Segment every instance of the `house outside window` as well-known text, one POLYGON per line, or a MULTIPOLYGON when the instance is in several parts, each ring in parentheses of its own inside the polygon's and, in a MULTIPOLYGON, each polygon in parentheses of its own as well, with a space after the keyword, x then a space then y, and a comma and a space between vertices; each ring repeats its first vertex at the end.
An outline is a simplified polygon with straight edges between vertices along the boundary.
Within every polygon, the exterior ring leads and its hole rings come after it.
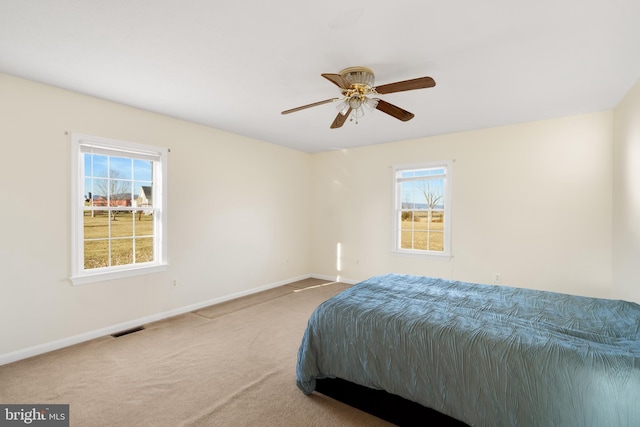
POLYGON ((451 161, 405 166, 394 166, 394 251, 398 253, 449 256, 451 243, 451 222, 450 213, 451 197, 450 193, 451 169, 451 161))
POLYGON ((168 150, 164 148, 74 133, 72 137, 72 280, 74 285, 160 271, 166 267, 166 167, 168 150))

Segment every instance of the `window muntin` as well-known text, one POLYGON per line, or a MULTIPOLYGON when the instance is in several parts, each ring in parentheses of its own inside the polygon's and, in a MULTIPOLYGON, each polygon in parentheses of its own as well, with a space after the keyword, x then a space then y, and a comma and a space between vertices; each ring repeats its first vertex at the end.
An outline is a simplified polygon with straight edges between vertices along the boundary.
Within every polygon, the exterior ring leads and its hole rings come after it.
POLYGON ((166 264, 166 186, 163 181, 166 177, 166 149, 84 135, 74 134, 72 138, 74 168, 77 173, 73 185, 74 199, 72 209, 73 217, 74 245, 72 283, 82 283, 149 272, 166 264))
POLYGON ((450 197, 450 165, 448 161, 444 163, 426 164, 394 168, 395 198, 395 219, 394 250, 403 253, 441 255, 450 255, 450 217, 449 213, 450 197))

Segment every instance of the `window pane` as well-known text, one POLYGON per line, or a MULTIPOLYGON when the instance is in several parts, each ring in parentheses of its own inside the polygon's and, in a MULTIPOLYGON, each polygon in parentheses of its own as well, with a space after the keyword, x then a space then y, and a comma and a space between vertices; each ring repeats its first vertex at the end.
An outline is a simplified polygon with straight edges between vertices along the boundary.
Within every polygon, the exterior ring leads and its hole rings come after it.
POLYGON ((420 250, 426 250, 427 248, 427 238, 428 234, 424 231, 415 231, 413 237, 413 249, 420 250))
POLYGON ((91 160, 91 154, 86 153, 83 155, 84 167, 84 175, 87 176, 93 176, 93 164, 91 160))
MULTIPOLYGON (((92 165, 92 169, 93 173, 91 176, 96 177, 102 177, 106 178, 108 175, 108 163, 107 156, 99 155, 90 155, 92 165)), ((86 172, 86 166, 85 169, 86 172)))
POLYGON ((414 209, 414 196, 415 184, 412 180, 408 182, 401 183, 402 208, 409 209, 414 209))
POLYGON ((403 230, 402 232, 401 230, 401 246, 399 246, 403 249, 413 249, 413 241, 412 243, 413 234, 411 230, 407 231, 403 230))
POLYGON ((82 196, 84 200, 84 205, 87 206, 91 205, 91 201, 93 197, 94 190, 93 189, 93 180, 88 178, 85 178, 83 182, 84 188, 83 186, 82 196))
POLYGON ((129 158, 115 157, 109 157, 109 178, 132 179, 132 173, 133 159, 129 158))
POLYGON ((108 249, 108 240, 100 240, 98 241, 85 241, 84 246, 84 269, 91 269, 109 266, 108 249))
POLYGON ((136 206, 138 207, 153 206, 152 189, 152 182, 139 181, 134 183, 134 194, 136 201, 136 206))
POLYGON ((127 239, 115 239, 111 240, 111 264, 115 266, 116 265, 124 265, 133 263, 133 238, 127 239))
POLYGON ((108 193, 110 197, 111 206, 131 206, 132 194, 132 183, 129 181, 117 179, 110 179, 108 182, 108 193))
POLYGON ((136 257, 136 263, 149 262, 154 261, 153 246, 153 238, 138 238, 134 241, 136 242, 136 247, 135 251, 136 257))
POLYGON ((414 208, 417 209, 427 209, 427 200, 425 195, 428 191, 424 181, 419 181, 415 183, 413 198, 415 203, 414 208))
POLYGON ((427 237, 428 241, 427 242, 428 250, 437 251, 444 251, 444 233, 439 231, 433 232, 433 231, 428 233, 427 237))
POLYGON ((421 211, 415 211, 413 217, 413 225, 414 229, 413 242, 413 249, 422 250, 427 250, 427 230, 428 226, 427 217, 427 212, 421 211))
POLYGON ((102 211, 85 211, 83 216, 84 224, 84 239, 88 239, 109 238, 109 216, 108 212, 102 211))
POLYGON ((445 212, 437 210, 439 211, 432 211, 431 214, 431 220, 430 229, 434 229, 443 230, 444 228, 444 213, 445 212))
POLYGON ((412 229, 413 227, 412 223, 413 221, 413 211, 402 211, 401 214, 401 228, 404 229, 412 229))
POLYGON ((425 209, 437 207, 442 207, 444 194, 444 180, 440 179, 427 179, 429 180, 419 181, 416 186, 419 193, 416 197, 418 198, 420 204, 418 208, 425 209))
POLYGON ((416 229, 425 230, 427 229, 427 221, 428 213, 424 211, 415 211, 413 215, 414 226, 416 229))
POLYGON ((141 180, 148 181, 152 181, 152 169, 153 161, 148 161, 138 160, 134 160, 133 179, 140 181, 141 180))
POLYGON ((129 211, 117 211, 113 210, 111 214, 111 238, 128 237, 133 237, 133 213, 129 211))
POLYGON ((92 182, 93 193, 92 194, 93 202, 93 206, 107 206, 107 197, 109 193, 109 187, 107 179, 93 179, 92 182))
POLYGON ((153 236, 153 228, 154 224, 153 219, 153 214, 151 210, 140 210, 134 212, 135 230, 135 236, 139 237, 146 236, 153 236))

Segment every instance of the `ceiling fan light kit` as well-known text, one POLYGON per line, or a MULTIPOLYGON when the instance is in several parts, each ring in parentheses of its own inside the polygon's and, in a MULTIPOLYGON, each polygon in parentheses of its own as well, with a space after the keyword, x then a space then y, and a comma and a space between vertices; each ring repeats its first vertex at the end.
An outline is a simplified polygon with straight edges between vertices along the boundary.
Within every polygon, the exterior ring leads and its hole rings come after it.
POLYGON ((357 119, 363 116, 365 108, 371 111, 377 109, 401 121, 407 121, 413 118, 413 114, 381 99, 369 96, 434 87, 436 82, 430 77, 424 77, 387 84, 378 87, 374 87, 375 79, 373 71, 365 67, 358 66, 344 69, 337 74, 328 73, 320 74, 340 88, 342 97, 329 99, 283 111, 281 114, 287 114, 331 102, 339 102, 337 106, 339 113, 330 127, 334 129, 342 126, 348 118, 358 124, 357 119))

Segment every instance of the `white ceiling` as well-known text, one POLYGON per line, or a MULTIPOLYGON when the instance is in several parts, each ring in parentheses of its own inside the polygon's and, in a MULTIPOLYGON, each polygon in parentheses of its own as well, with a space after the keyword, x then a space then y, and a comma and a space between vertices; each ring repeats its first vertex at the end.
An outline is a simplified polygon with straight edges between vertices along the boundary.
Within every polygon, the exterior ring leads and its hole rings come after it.
POLYGON ((640 76, 640 0, 386 0, 319 1, 287 0, 0 0, 0 72, 14 75, 160 113, 307 152, 317 152, 613 109, 640 76), (416 118, 404 123, 376 110, 364 116, 358 124, 347 122, 340 130, 328 128, 338 112, 332 103, 281 116, 280 111, 341 95, 337 87, 319 75, 358 65, 372 68, 378 85, 424 76, 434 77, 437 87, 380 96, 385 100, 414 113, 416 118))

